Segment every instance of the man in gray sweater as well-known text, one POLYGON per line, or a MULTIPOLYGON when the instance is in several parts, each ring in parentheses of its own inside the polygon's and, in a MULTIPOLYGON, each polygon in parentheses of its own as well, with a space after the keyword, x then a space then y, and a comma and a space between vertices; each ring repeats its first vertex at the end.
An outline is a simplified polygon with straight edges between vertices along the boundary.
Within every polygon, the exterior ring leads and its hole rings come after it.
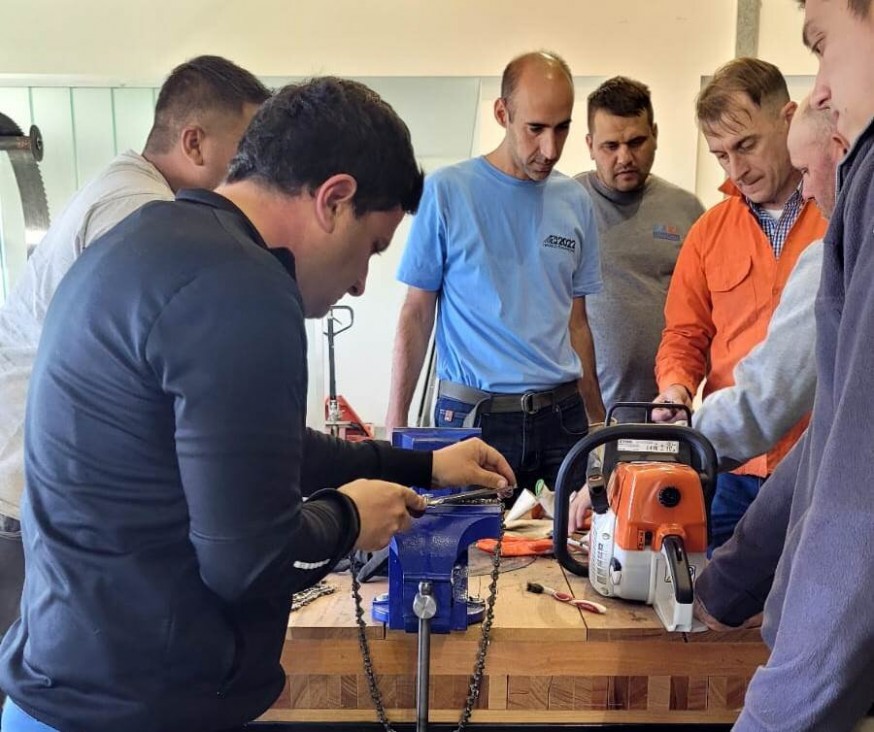
MULTIPOLYGON (((593 200, 599 234, 603 284, 602 292, 587 297, 587 310, 595 348, 598 377, 605 407, 619 401, 649 401, 658 390, 654 377, 654 360, 664 326, 664 303, 679 250, 688 229, 705 209, 694 195, 650 174, 657 146, 658 127, 655 123, 649 90, 643 83, 620 76, 607 80, 588 97, 588 126, 587 143, 596 169, 576 176, 593 200)), ((625 414, 628 420, 637 415, 625 414)))
POLYGON ((756 672, 747 691, 744 709, 736 724, 736 732, 775 730, 844 732, 852 729, 874 700, 874 626, 871 609, 871 587, 874 582, 874 506, 871 499, 872 414, 874 410, 874 370, 870 367, 874 342, 874 120, 874 10, 872 0, 800 0, 806 8, 803 38, 820 62, 811 105, 835 112, 838 130, 853 146, 838 170, 838 197, 825 242, 821 284, 816 303, 817 341, 815 351, 818 379, 811 423, 803 438, 773 473, 729 540, 702 574, 697 584, 698 597, 712 618, 736 627, 764 609, 763 637, 772 651, 767 663, 756 672))
MULTIPOLYGON (((769 324, 766 337, 734 369, 735 385, 717 391, 708 396, 693 416, 693 426, 707 436, 717 450, 720 470, 730 470, 752 458, 771 449, 790 427, 812 409, 816 384, 816 364, 810 357, 816 335, 814 305, 821 274, 823 245, 821 240, 813 243, 802 253, 786 284, 778 306, 769 324)), ((787 143, 793 165, 802 173, 803 198, 815 200, 825 218, 830 220, 835 204, 835 170, 850 145, 836 129, 833 115, 829 111, 812 109, 806 98, 800 104, 792 121, 787 143)))

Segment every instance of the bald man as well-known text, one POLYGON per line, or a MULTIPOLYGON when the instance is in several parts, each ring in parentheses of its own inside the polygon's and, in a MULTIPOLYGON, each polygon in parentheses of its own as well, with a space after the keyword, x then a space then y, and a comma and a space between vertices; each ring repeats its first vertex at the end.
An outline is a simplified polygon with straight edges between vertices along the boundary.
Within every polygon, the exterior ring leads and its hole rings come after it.
POLYGON ((601 290, 596 219, 590 197, 575 181, 554 170, 570 130, 574 94, 573 79, 567 64, 554 53, 540 52, 521 55, 507 65, 493 115, 506 134, 498 147, 489 154, 441 169, 428 177, 397 276, 409 289, 398 324, 387 427, 407 425, 409 407, 424 359, 436 312, 437 372, 440 382, 434 422, 440 427, 480 426, 484 438, 503 453, 513 467, 520 486, 531 486, 541 477, 552 486, 566 452, 588 431, 588 421, 603 421, 604 410, 594 366, 594 351, 585 306, 586 296, 601 290))

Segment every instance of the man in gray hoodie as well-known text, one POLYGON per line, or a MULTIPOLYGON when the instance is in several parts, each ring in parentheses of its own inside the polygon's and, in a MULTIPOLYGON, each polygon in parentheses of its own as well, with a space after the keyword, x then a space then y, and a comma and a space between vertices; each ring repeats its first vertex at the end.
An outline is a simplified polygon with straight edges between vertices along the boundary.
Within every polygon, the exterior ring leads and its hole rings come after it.
POLYGON ((852 729, 874 700, 874 634, 870 596, 874 575, 874 511, 870 483, 872 447, 871 416, 874 411, 874 371, 871 367, 874 332, 874 108, 874 9, 870 0, 798 0, 805 9, 804 41, 820 62, 811 104, 835 113, 838 130, 853 146, 838 170, 838 197, 825 242, 821 287, 816 299, 816 360, 818 380, 810 429, 769 479, 730 539, 702 574, 697 584, 698 597, 710 617, 730 626, 738 626, 764 609, 763 636, 771 651, 767 664, 756 672, 747 691, 744 708, 734 728, 739 732, 777 730, 842 732, 852 729))

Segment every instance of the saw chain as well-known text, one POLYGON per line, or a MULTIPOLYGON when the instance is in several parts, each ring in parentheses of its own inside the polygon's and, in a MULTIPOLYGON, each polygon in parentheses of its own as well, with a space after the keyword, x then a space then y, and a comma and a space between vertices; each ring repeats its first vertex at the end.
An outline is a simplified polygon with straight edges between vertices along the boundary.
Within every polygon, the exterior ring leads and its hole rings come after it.
MULTIPOLYGON (((493 554, 488 595, 481 627, 481 634, 473 668, 468 687, 468 693, 455 732, 462 732, 468 724, 474 707, 479 697, 484 676, 486 658, 494 617, 494 607, 497 595, 497 585, 500 572, 501 548, 504 532, 504 519, 502 511, 500 533, 493 554)), ((350 571, 356 621, 358 628, 358 639, 371 698, 379 721, 386 732, 396 732, 388 719, 373 664, 366 632, 366 625, 359 581, 353 567, 350 571)), ((492 500, 476 500, 469 503, 485 504, 500 503, 492 500)))

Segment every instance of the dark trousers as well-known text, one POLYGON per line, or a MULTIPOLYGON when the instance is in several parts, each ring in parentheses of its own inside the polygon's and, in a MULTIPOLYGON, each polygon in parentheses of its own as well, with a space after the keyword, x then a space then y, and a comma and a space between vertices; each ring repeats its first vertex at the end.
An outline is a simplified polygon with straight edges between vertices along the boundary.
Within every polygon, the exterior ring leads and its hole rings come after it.
POLYGON ((711 552, 726 542, 732 536, 735 527, 758 494, 765 479, 760 477, 747 475, 738 475, 731 473, 720 473, 717 477, 716 486, 711 508, 710 524, 711 528, 711 552))
MULTIPOLYGON (((533 414, 518 412, 492 414, 481 411, 474 424, 482 429, 482 439, 497 450, 507 459, 514 471, 520 488, 533 488, 537 480, 542 478, 551 489, 555 488, 556 478, 563 459, 569 451, 588 432, 588 420, 581 398, 575 394, 553 405, 545 407, 533 414)), ((435 409, 435 424, 440 427, 461 427, 472 405, 442 395, 437 401, 435 409)))
MULTIPOLYGON (((0 516, 0 639, 19 616, 24 577, 24 565, 23 548, 19 521, 11 518, 0 516)), ((0 705, 6 696, 0 690, 0 705)))
POLYGON ((0 516, 0 638, 6 632, 19 615, 24 576, 24 560, 20 524, 17 520, 0 516))

